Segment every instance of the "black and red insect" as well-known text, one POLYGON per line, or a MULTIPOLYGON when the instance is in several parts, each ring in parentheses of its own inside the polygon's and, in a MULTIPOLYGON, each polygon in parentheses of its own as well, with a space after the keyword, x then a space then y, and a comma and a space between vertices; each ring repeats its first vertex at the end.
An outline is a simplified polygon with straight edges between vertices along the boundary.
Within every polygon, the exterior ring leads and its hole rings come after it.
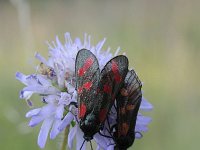
POLYGON ((128 71, 128 60, 126 56, 120 55, 115 57, 108 62, 104 67, 101 72, 99 66, 98 61, 94 54, 90 50, 83 49, 78 52, 76 59, 75 65, 76 87, 78 98, 77 96, 78 106, 78 115, 80 120, 79 125, 84 134, 84 139, 88 141, 92 140, 94 134, 100 130, 106 119, 107 115, 115 101, 116 97, 121 89, 128 71))
POLYGON ((115 141, 115 150, 125 150, 131 146, 134 142, 135 138, 135 129, 138 111, 141 103, 142 97, 141 87, 142 87, 141 81, 139 79, 134 70, 132 70, 127 73, 123 85, 119 92, 119 93, 116 98, 116 103, 117 117, 116 124, 110 129, 113 136, 113 140, 115 141))

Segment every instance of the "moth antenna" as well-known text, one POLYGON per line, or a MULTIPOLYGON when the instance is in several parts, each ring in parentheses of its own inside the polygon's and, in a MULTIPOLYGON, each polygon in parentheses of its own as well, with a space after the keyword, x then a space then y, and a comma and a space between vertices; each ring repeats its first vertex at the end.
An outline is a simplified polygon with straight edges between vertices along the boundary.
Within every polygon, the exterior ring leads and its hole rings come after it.
POLYGON ((80 148, 80 150, 81 150, 86 140, 84 140, 80 148))
POLYGON ((106 129, 110 135, 111 137, 112 139, 113 137, 111 133, 111 131, 106 128, 106 129))
POLYGON ((92 144, 90 139, 90 142, 91 150, 93 150, 92 144))
POLYGON ((100 131, 98 133, 102 136, 108 138, 113 138, 113 137, 102 134, 100 131))

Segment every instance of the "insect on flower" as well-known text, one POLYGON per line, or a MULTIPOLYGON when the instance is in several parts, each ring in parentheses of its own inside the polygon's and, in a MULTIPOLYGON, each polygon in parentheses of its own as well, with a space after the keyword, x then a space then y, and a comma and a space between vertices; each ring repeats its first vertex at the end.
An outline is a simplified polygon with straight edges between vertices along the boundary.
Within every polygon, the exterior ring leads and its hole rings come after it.
POLYGON ((80 121, 79 123, 80 127, 84 134, 85 141, 90 141, 93 139, 93 135, 99 131, 103 125, 109 111, 114 103, 116 97, 120 90, 124 80, 128 71, 128 60, 126 56, 121 55, 117 56, 112 59, 106 64, 101 72, 100 71, 98 61, 94 54, 90 50, 83 49, 78 52, 76 59, 75 65, 76 87, 78 94, 77 100, 78 104, 78 113, 80 121))
POLYGON ((141 102, 142 98, 142 94, 141 89, 142 85, 138 77, 134 71, 135 70, 130 70, 127 74, 122 87, 116 99, 117 121, 116 119, 117 123, 111 127, 109 125, 109 129, 111 132, 112 137, 115 142, 115 149, 118 150, 125 150, 131 146, 134 142, 135 138, 135 133, 136 135, 135 129, 138 112, 141 102))
MULTIPOLYGON (((45 58, 37 52, 34 57, 39 60, 40 64, 36 68, 36 72, 32 74, 26 75, 20 72, 16 72, 16 79, 23 83, 26 86, 19 92, 20 96, 20 99, 25 99, 33 108, 26 113, 26 117, 30 119, 29 126, 33 127, 41 125, 40 131, 38 137, 37 143, 40 148, 44 148, 49 136, 53 140, 64 131, 70 131, 63 136, 63 145, 67 146, 70 150, 74 148, 73 144, 76 138, 76 149, 86 149, 86 145, 85 141, 91 141, 93 138, 99 149, 113 149, 118 147, 122 147, 120 143, 122 136, 129 137, 128 140, 135 140, 129 135, 133 134, 137 138, 141 138, 140 132, 144 132, 148 131, 147 125, 151 122, 151 118, 143 115, 140 113, 137 114, 137 110, 139 106, 139 98, 138 100, 132 96, 132 90, 128 90, 129 84, 140 85, 140 81, 136 82, 136 77, 132 81, 132 76, 128 70, 128 60, 126 56, 121 55, 117 56, 120 50, 119 47, 113 55, 110 51, 110 48, 103 50, 103 46, 106 40, 104 39, 100 41, 95 45, 92 44, 90 35, 85 34, 83 42, 78 36, 73 40, 70 35, 70 33, 65 33, 65 43, 63 44, 58 37, 52 43, 48 43, 49 55, 48 59, 45 58), (128 106, 129 102, 130 102, 135 104, 136 107, 131 111, 125 111, 126 116, 130 116, 137 117, 136 124, 134 119, 129 117, 122 119, 123 115, 119 114, 121 106, 128 106), (32 95, 37 95, 41 96, 38 100, 43 103, 37 107, 37 105, 32 106, 31 99, 32 95), (127 134, 124 134, 124 129, 128 129, 127 134), (123 101, 123 100, 130 99, 128 103, 123 101), (135 130, 135 134, 132 133, 130 129, 135 130), (128 124, 128 127, 125 127, 124 122, 128 124), (130 80, 128 80, 128 75, 130 75, 130 80), (115 109, 114 104, 117 104, 115 109), (111 127, 108 127, 109 122, 111 127)), ((146 100, 142 98, 140 110, 147 111, 152 110, 153 106, 146 100)), ((136 88, 134 85, 139 93, 141 87, 136 88)))

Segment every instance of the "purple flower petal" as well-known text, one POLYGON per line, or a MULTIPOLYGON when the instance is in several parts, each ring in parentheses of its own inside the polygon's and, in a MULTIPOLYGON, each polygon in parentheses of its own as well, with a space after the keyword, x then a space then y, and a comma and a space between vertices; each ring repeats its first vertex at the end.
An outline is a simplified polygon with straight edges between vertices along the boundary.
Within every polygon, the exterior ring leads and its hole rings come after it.
POLYGON ((114 150, 114 145, 109 145, 106 150, 114 150))
POLYGON ((135 131, 138 132, 147 132, 148 131, 148 127, 145 125, 137 125, 137 122, 136 124, 135 131))
POLYGON ((74 44, 75 42, 77 46, 79 49, 82 45, 80 38, 75 38, 74 44))
POLYGON ((66 116, 64 118, 62 122, 58 128, 61 132, 62 131, 64 130, 66 126, 70 124, 74 117, 72 113, 70 112, 68 112, 66 116))
POLYGON ((37 83, 42 85, 45 86, 52 86, 52 84, 48 78, 47 80, 47 77, 43 75, 37 75, 36 78, 37 83))
POLYGON ((35 58, 36 58, 43 63, 48 66, 48 63, 45 58, 41 56, 37 51, 35 54, 35 58))
POLYGON ((69 149, 72 149, 73 147, 73 143, 75 135, 77 131, 77 125, 75 125, 72 129, 71 127, 68 135, 68 145, 69 149))
POLYGON ((78 125, 77 127, 76 140, 76 150, 80 150, 80 149, 82 145, 82 144, 84 145, 83 146, 82 149, 83 150, 87 149, 86 148, 86 141, 84 144, 82 143, 84 142, 83 133, 79 127, 78 125))
POLYGON ((28 118, 33 116, 38 115, 41 110, 41 108, 36 108, 38 109, 33 109, 26 113, 26 117, 28 118))
POLYGON ((151 111, 153 109, 153 105, 147 101, 144 97, 142 97, 142 101, 140 107, 141 110, 146 111, 151 111))
POLYGON ((99 146, 104 149, 108 148, 107 147, 107 143, 108 142, 104 141, 109 139, 106 139, 102 136, 97 133, 97 134, 94 135, 94 139, 99 146))
POLYGON ((33 92, 31 91, 27 91, 23 90, 21 91, 20 92, 20 98, 23 99, 28 99, 32 96, 33 92))
POLYGON ((33 116, 30 121, 29 124, 30 127, 33 127, 40 123, 42 121, 43 121, 44 118, 41 116, 33 116))
POLYGON ((60 130, 58 130, 58 126, 60 125, 61 120, 58 120, 54 121, 52 129, 50 133, 50 139, 54 139, 60 132, 60 130))
POLYGON ((53 122, 53 121, 52 117, 51 119, 48 119, 44 120, 44 121, 41 127, 38 137, 38 144, 40 148, 44 148, 45 146, 49 131, 53 122))
POLYGON ((55 114, 56 112, 55 117, 56 119, 60 119, 63 118, 64 109, 64 105, 59 105, 57 108, 55 114))
POLYGON ((146 125, 150 123, 152 119, 150 118, 152 117, 143 116, 140 114, 138 114, 137 119, 137 123, 139 124, 146 125))
POLYGON ((56 36, 56 40, 57 46, 60 50, 64 51, 64 49, 63 45, 60 41, 58 37, 59 36, 56 36))
POLYGON ((22 82, 22 83, 26 85, 27 84, 26 79, 27 76, 19 72, 17 72, 16 75, 16 79, 17 79, 22 82))
POLYGON ((106 40, 106 38, 103 39, 103 40, 99 42, 96 46, 96 50, 97 54, 98 55, 104 44, 106 40))
POLYGON ((39 85, 31 85, 33 86, 28 86, 23 89, 23 92, 31 92, 41 94, 55 94, 60 91, 54 87, 50 86, 47 87, 39 85))
POLYGON ((142 138, 142 134, 137 132, 135 134, 135 138, 140 139, 142 138))
POLYGON ((50 103, 42 107, 41 111, 40 115, 41 113, 41 116, 46 117, 44 118, 54 117, 56 109, 56 106, 53 104, 50 103))

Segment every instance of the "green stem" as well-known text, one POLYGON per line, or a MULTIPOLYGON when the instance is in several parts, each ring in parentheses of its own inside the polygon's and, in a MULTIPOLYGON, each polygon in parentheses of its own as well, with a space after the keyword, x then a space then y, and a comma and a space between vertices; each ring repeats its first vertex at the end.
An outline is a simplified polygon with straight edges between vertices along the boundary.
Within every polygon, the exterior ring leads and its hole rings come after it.
POLYGON ((66 150, 68 138, 69 128, 69 126, 67 126, 64 131, 64 136, 62 144, 61 150, 66 150))

